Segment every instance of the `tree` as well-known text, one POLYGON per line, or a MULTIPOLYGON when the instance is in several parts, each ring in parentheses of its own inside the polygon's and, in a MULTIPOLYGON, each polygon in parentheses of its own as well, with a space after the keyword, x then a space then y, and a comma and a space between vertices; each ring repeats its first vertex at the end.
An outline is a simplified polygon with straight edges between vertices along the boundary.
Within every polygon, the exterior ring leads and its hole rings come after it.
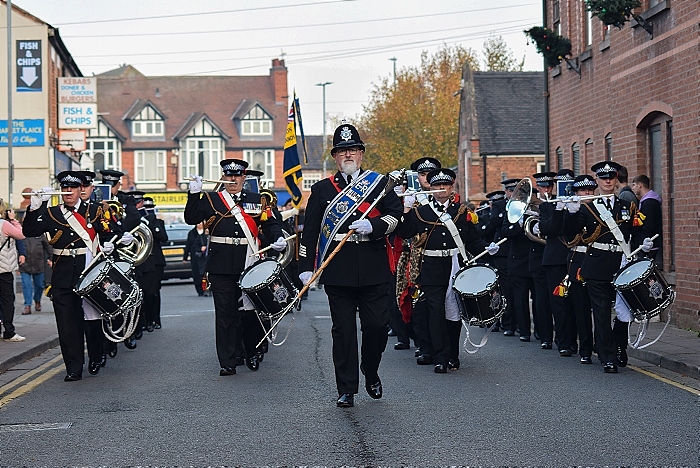
POLYGON ((502 36, 488 38, 484 43, 483 52, 486 71, 523 71, 525 59, 525 57, 519 62, 515 59, 514 54, 507 46, 502 36))
POLYGON ((458 121, 460 100, 455 93, 459 91, 462 69, 465 62, 469 62, 473 69, 478 70, 477 54, 472 50, 458 46, 451 47, 444 44, 433 56, 423 51, 420 66, 404 68, 397 72, 395 84, 388 78, 382 79, 371 91, 369 104, 364 107, 359 126, 367 147, 365 155, 366 165, 376 171, 385 173, 398 168, 406 168, 415 160, 423 156, 437 157, 446 167, 455 165, 457 160, 458 121))

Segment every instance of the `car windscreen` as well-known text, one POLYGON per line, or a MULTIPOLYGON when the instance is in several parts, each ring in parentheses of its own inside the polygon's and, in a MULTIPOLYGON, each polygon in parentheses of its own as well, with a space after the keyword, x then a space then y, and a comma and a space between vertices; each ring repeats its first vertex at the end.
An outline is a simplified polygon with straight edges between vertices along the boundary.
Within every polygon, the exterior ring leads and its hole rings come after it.
POLYGON ((192 227, 188 226, 171 226, 166 228, 166 233, 167 231, 169 241, 187 241, 187 236, 192 227))

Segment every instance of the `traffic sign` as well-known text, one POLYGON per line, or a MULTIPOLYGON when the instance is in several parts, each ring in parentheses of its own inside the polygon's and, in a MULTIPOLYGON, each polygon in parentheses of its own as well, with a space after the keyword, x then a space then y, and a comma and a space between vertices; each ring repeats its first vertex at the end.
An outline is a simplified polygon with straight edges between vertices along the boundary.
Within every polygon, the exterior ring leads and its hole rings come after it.
POLYGON ((97 104, 89 104, 79 103, 75 104, 69 103, 58 103, 58 125, 59 129, 90 129, 97 128, 98 123, 97 114, 97 104))
POLYGON ((17 92, 42 92, 42 57, 41 40, 16 40, 16 88, 17 92))

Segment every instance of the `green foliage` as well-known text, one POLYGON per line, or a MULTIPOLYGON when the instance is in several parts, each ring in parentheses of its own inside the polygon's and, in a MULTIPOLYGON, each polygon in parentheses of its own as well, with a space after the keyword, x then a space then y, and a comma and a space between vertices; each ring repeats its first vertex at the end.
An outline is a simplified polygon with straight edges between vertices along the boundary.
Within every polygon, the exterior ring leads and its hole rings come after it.
POLYGON ((585 0, 587 8, 592 14, 600 19, 604 24, 614 26, 621 29, 624 25, 629 20, 632 15, 632 10, 641 6, 640 0, 585 0))
POLYGON ((572 47, 569 39, 561 36, 555 32, 547 28, 541 27, 532 27, 531 29, 524 31, 535 43, 538 51, 544 57, 548 67, 554 67, 558 65, 564 57, 570 55, 572 47))
POLYGON ((403 68, 397 72, 395 85, 389 78, 382 79, 370 93, 369 104, 365 106, 358 127, 367 147, 363 165, 376 171, 385 173, 398 168, 407 167, 415 160, 424 156, 436 157, 446 166, 455 165, 457 160, 457 141, 460 98, 454 94, 460 89, 463 65, 468 62, 474 71, 479 69, 476 52, 460 46, 452 47, 445 45, 433 55, 423 52, 420 66, 403 68))
POLYGON ((484 43, 483 48, 485 67, 487 71, 504 71, 508 72, 517 71, 523 71, 525 58, 518 62, 513 53, 507 46, 502 36, 488 38, 484 43))

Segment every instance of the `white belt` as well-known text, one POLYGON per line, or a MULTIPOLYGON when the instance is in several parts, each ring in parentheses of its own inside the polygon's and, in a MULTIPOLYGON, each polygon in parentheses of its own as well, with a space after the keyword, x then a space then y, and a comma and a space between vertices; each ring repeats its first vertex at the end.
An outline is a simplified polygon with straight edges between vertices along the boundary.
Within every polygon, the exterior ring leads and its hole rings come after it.
POLYGON ((571 249, 572 251, 582 253, 586 253, 587 251, 587 246, 576 246, 571 249))
POLYGON ((53 254, 59 256, 72 256, 74 257, 78 255, 86 255, 87 248, 71 248, 59 249, 53 248, 53 254))
POLYGON ((247 245, 248 242, 247 238, 232 237, 210 236, 210 242, 215 243, 234 245, 247 245))
MULTIPOLYGON (((363 242, 370 241, 369 235, 365 235, 354 233, 349 236, 349 237, 347 241, 350 242, 363 242)), ((334 236, 333 240, 336 241, 342 241, 342 240, 347 234, 348 233, 343 234, 339 233, 334 236)))
POLYGON ((451 248, 453 249, 439 250, 425 250, 423 253, 424 256, 435 257, 452 257, 455 253, 459 252, 457 248, 451 248))
POLYGON ((615 244, 609 244, 595 242, 591 244, 591 247, 601 250, 618 253, 623 251, 621 247, 619 245, 615 244))

